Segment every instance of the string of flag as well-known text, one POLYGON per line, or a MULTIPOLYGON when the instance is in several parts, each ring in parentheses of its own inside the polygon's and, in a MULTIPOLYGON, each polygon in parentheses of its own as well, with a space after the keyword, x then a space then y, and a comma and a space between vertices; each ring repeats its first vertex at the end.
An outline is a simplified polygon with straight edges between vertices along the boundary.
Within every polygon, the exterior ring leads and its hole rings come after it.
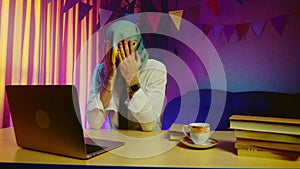
MULTIPOLYGON (((282 15, 270 18, 266 18, 259 20, 250 22, 233 24, 229 25, 223 24, 205 24, 199 23, 200 13, 201 9, 201 5, 193 5, 195 6, 186 7, 182 9, 172 10, 170 7, 168 13, 173 23, 177 30, 180 30, 181 23, 184 13, 189 16, 191 22, 195 23, 206 35, 212 31, 214 38, 218 39, 223 31, 228 42, 230 40, 234 32, 236 31, 238 36, 238 40, 241 40, 251 27, 254 34, 257 38, 260 38, 263 32, 267 22, 269 20, 279 35, 283 34, 287 21, 289 16, 295 14, 290 14, 282 15)), ((79 20, 81 21, 90 11, 93 7, 90 5, 80 1, 81 0, 67 0, 63 8, 63 12, 66 12, 77 4, 79 4, 79 20)), ((149 13, 147 19, 153 31, 155 33, 158 27, 159 27, 160 15, 159 13, 149 13)), ((99 12, 100 22, 99 24, 101 28, 108 21, 110 17, 114 12, 109 10, 100 8, 98 12, 99 12)), ((209 0, 204 3, 216 16, 220 17, 221 15, 219 5, 219 0, 209 0)), ((126 19, 136 23, 138 22, 138 15, 132 15, 129 13, 124 13, 125 19, 126 19)), ((244 6, 243 0, 236 0, 236 2, 242 6, 244 6)), ((296 17, 300 18, 300 10, 295 12, 296 17)), ((52 1, 48 0, 48 3, 52 1)))

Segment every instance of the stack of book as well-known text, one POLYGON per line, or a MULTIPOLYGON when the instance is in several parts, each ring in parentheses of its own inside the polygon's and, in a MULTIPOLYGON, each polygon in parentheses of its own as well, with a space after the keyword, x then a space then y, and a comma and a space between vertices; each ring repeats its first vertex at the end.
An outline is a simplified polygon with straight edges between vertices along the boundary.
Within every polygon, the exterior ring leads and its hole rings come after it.
POLYGON ((300 150, 300 119, 279 118, 273 117, 249 116, 237 115, 233 115, 229 118, 230 122, 230 128, 234 129, 236 140, 235 147, 237 150, 237 155, 240 156, 256 157, 277 159, 288 160, 299 160, 300 150))

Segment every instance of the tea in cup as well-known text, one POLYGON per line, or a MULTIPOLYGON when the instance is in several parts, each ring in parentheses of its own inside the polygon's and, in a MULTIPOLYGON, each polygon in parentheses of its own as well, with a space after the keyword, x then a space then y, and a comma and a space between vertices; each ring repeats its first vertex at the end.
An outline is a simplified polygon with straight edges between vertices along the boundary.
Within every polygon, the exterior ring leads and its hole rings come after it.
POLYGON ((210 124, 208 123, 191 123, 188 125, 184 125, 182 129, 185 135, 191 139, 195 144, 199 145, 203 144, 209 139, 210 135, 210 124), (189 132, 189 134, 186 133, 189 132), (188 130, 185 130, 186 129, 188 130))

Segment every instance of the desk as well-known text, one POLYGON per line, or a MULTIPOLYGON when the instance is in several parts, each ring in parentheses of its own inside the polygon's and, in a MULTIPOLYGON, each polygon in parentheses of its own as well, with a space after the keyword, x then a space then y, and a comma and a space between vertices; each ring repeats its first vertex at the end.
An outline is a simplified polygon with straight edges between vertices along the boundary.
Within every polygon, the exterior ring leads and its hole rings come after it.
MULTIPOLYGON (((20 148, 16 144, 13 128, 6 128, 4 129, 0 129, 0 160, 2 163, 43 164, 76 165, 88 167, 89 166, 116 166, 165 167, 174 167, 191 168, 195 167, 218 168, 247 168, 251 167, 274 168, 300 168, 300 161, 290 161, 270 159, 256 158, 236 156, 234 145, 235 140, 233 131, 217 131, 213 133, 212 137, 220 142, 214 148, 202 150, 189 149, 180 143, 168 140, 168 132, 166 131, 145 132, 133 131, 121 131, 119 132, 130 137, 135 137, 136 141, 126 141, 125 145, 114 150, 87 160, 74 159, 66 157, 44 153, 20 148), (164 149, 165 146, 172 146, 169 150, 151 157, 139 158, 131 158, 125 157, 121 154, 130 150, 129 155, 129 156, 135 154, 130 152, 135 152, 147 150, 155 150, 164 149), (154 137, 158 135, 162 138, 156 143, 144 143, 147 138, 154 137)), ((100 138, 109 137, 116 139, 117 137, 113 134, 111 134, 117 130, 86 130, 85 134, 95 138, 100 138)))

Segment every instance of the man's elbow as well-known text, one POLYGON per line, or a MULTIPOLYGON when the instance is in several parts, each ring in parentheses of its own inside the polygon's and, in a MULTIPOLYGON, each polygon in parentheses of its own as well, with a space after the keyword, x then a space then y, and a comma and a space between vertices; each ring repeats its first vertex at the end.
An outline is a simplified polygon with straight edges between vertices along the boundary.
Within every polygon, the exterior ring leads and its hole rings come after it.
POLYGON ((100 129, 101 125, 100 123, 93 120, 88 120, 88 122, 90 126, 91 129, 100 129))
POLYGON ((148 123, 145 123, 141 124, 142 130, 146 132, 150 132, 154 130, 155 130, 155 126, 156 122, 152 122, 148 123))
POLYGON ((93 110, 95 111, 91 111, 87 113, 87 119, 88 123, 92 129, 100 129, 100 128, 104 121, 103 117, 100 116, 102 115, 98 112, 96 111, 98 110, 93 110))

